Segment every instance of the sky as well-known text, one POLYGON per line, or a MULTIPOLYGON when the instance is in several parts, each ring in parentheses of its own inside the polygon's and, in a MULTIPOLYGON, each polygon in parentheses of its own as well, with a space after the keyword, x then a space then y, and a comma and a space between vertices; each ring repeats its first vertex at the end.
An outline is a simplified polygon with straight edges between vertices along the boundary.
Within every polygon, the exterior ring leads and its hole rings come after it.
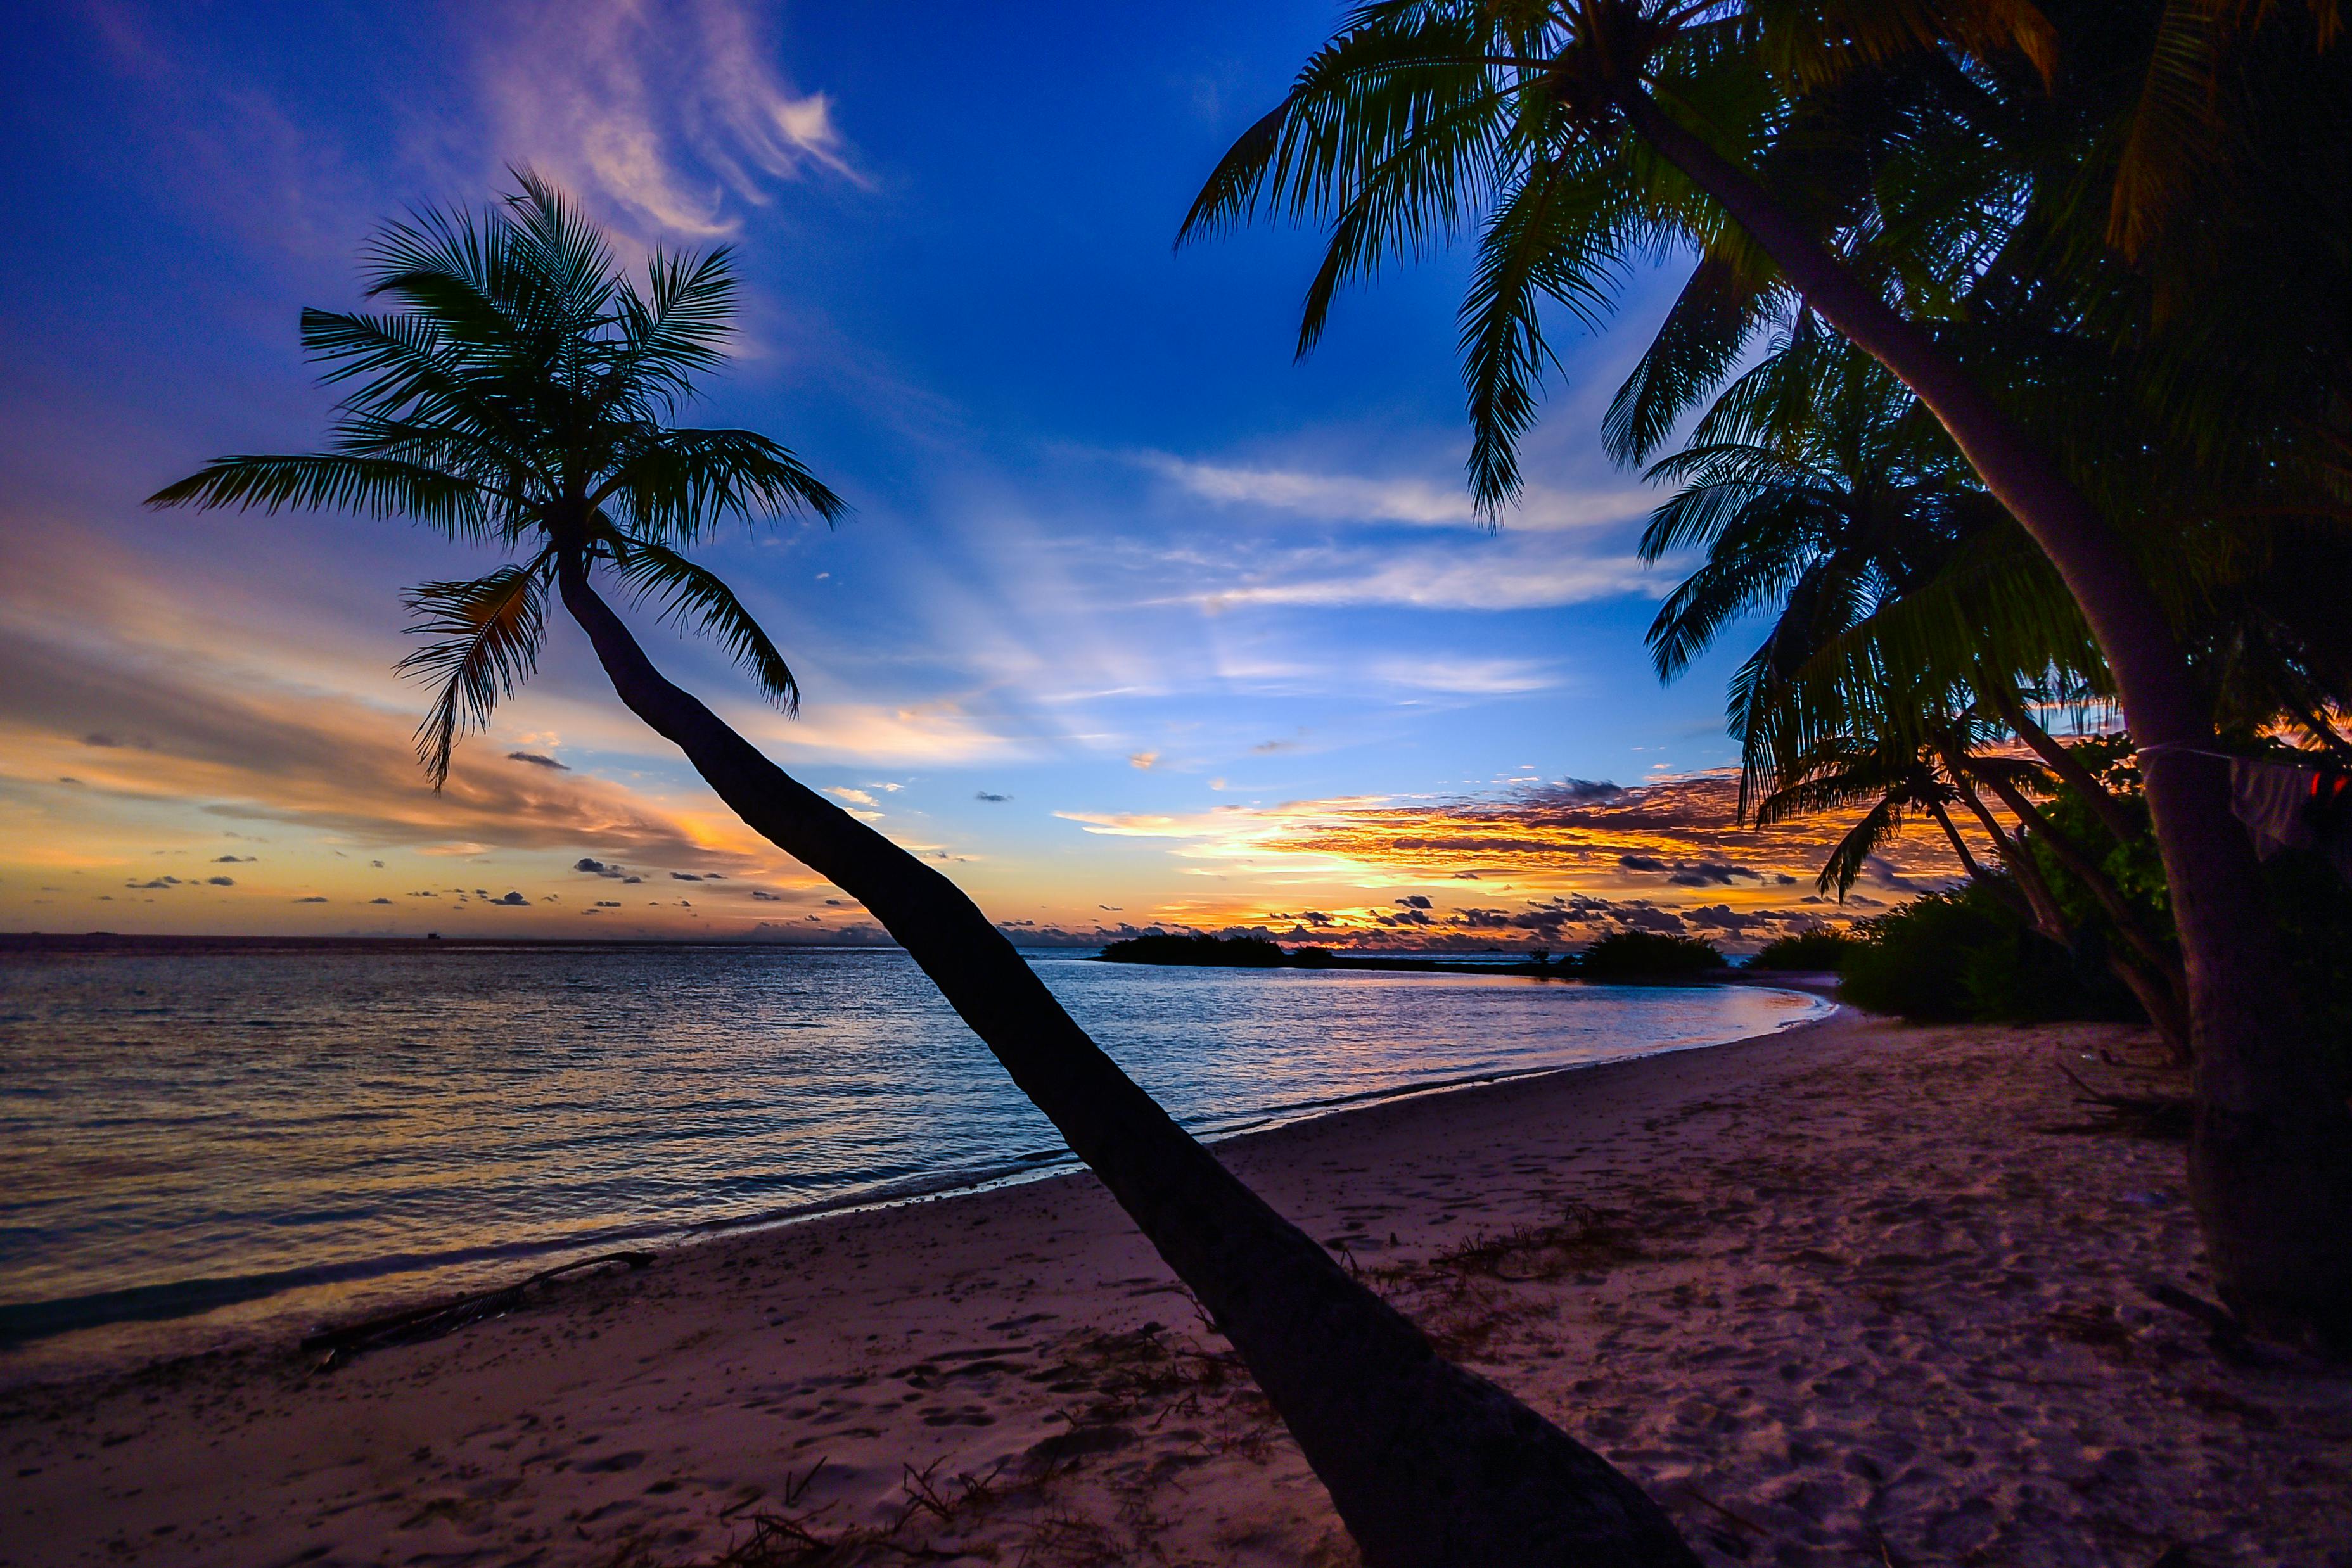
POLYGON ((1600 451, 1599 415, 1681 279, 1676 261, 1626 280, 1620 319, 1598 337, 1555 322, 1562 362, 1525 452, 1528 494, 1495 529, 1472 515, 1454 324, 1465 258, 1441 253, 1348 294, 1310 360, 1291 353, 1318 236, 1272 225, 1178 251, 1173 235, 1203 176, 1339 18, 1321 0, 1160 7, 763 5, 742 0, 281 5, 104 1, 30 8, 0 69, 0 216, 12 262, 0 332, 0 929, 875 940, 866 912, 736 822, 677 754, 619 707, 574 627, 555 622, 538 672, 433 791, 410 750, 425 695, 400 676, 407 586, 479 571, 489 559, 396 521, 145 510, 141 498, 219 454, 313 448, 331 409, 295 341, 299 308, 357 305, 357 255, 372 231, 417 205, 481 205, 526 166, 560 183, 609 233, 619 254, 731 245, 744 285, 740 335, 692 422, 753 427, 790 446, 855 508, 837 527, 793 518, 709 549, 801 678, 800 716, 777 714, 716 651, 640 623, 655 658, 790 770, 945 870, 1020 939, 1086 942, 1141 928, 1246 930, 1341 945, 1562 946, 1622 925, 1703 935, 1736 951, 1819 919, 1866 915, 1949 876, 1935 842, 1909 838, 1838 909, 1811 886, 1832 821, 1739 831, 1721 706, 1741 633, 1668 687, 1651 673, 1642 636, 1679 563, 1641 564, 1633 546, 1656 495, 1600 451))

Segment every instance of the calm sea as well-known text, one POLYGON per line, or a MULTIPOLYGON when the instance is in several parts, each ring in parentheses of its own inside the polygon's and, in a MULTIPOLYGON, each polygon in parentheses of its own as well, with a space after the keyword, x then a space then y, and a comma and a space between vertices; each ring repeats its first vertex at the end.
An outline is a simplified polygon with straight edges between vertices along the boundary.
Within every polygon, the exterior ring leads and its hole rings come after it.
MULTIPOLYGON (((868 949, 676 949, 13 956, 0 960, 0 1375, 187 1347, 404 1294, 514 1276, 564 1255, 982 1182, 1068 1165, 1066 1150, 903 954, 868 949)), ((1507 977, 1182 969, 1110 965, 1056 951, 1029 957, 1080 1023, 1186 1126, 1213 1136, 1415 1088, 1732 1040, 1813 1018, 1828 1005, 1793 993, 1742 988, 1645 989, 1569 985, 1507 977)))

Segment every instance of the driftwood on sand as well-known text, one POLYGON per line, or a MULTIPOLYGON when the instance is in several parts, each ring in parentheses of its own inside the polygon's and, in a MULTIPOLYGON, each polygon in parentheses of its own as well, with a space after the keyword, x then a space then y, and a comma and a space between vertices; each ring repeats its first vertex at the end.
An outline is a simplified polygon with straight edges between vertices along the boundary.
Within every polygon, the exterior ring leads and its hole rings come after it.
POLYGON ((2155 1093, 2133 1094, 2096 1089, 2062 1062, 2054 1065, 2082 1092, 2076 1103, 2104 1113, 2097 1120, 2047 1128, 2048 1132, 2097 1134, 2144 1138, 2165 1142, 2187 1142, 2193 1113, 2192 1102, 2185 1096, 2155 1093))
POLYGON ((470 1294, 451 1301, 386 1314, 315 1333, 299 1342, 303 1352, 324 1352, 316 1370, 331 1371, 370 1350, 436 1338, 483 1320, 499 1316, 520 1305, 531 1290, 563 1277, 615 1263, 637 1270, 654 1261, 653 1252, 618 1251, 564 1263, 538 1272, 516 1283, 470 1294))

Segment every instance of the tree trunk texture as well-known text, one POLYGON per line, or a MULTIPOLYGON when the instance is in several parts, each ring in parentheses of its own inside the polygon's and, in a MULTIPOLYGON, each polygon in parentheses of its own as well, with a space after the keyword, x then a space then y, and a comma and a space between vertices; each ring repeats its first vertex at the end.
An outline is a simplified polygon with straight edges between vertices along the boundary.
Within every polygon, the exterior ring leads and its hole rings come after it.
POLYGON ((1986 779, 2023 826, 2032 828, 2063 865, 2081 880, 2109 917, 2128 953, 2110 951, 2109 967, 2133 993, 2163 1040, 2175 1064, 2185 1065, 2193 1061, 2193 1042, 2189 1036, 2185 976, 2180 961, 2144 923, 2084 846, 2080 845, 2037 810, 2014 785, 1998 778, 1986 779))
POLYGON ((2352 1340, 2352 1115, 2296 994, 2250 841, 2232 816, 2228 758, 2217 754, 2211 712, 2157 597, 2119 538, 2051 457, 1929 334, 1866 287, 1759 184, 1628 79, 1616 88, 1616 102, 1635 132, 1714 200, 1767 253, 1815 313, 1905 382, 1946 428, 1991 493, 2042 548, 2084 614, 2108 664, 2136 742, 2186 963, 2196 1061, 2189 1185, 2221 1294, 2251 1323, 2279 1333, 2352 1340))
POLYGON ((746 823, 859 901, 902 945, 1213 1315, 1296 1437, 1371 1568, 1489 1568, 1502 1564, 1696 1568, 1696 1560, 1655 1504, 1630 1480, 1496 1385, 1439 1357, 1420 1332, 1241 1183, 1125 1074, 1069 1017, 1005 938, 950 881, 788 776, 654 666, 573 559, 562 570, 561 591, 625 705, 675 745, 746 823))

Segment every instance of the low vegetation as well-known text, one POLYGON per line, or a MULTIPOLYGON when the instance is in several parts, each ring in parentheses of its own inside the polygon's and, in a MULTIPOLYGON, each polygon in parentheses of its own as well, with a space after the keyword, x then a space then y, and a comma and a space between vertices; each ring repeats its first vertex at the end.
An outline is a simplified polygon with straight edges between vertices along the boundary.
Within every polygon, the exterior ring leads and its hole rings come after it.
POLYGON ((1538 948, 1520 963, 1474 962, 1440 956, 1402 956, 1381 953, 1339 953, 1309 945, 1286 951, 1271 940, 1249 936, 1221 937, 1204 934, 1150 934, 1109 944, 1098 956, 1115 962, 1191 967, 1324 969, 1339 968, 1529 975, 1549 977, 1621 981, 1691 977, 1724 968, 1727 963, 1714 945, 1697 938, 1624 930, 1602 936, 1580 953, 1555 956, 1538 948))
POLYGON ((1840 970, 1857 944, 1845 933, 1819 929, 1777 939, 1766 945, 1748 962, 1749 969, 1814 972, 1840 970))
POLYGON ((1990 877, 1953 890, 1922 896, 1860 926, 1842 966, 1841 998, 1857 1006, 1920 1021, 2004 1020, 2022 1021, 2068 1019, 2134 1019, 2140 1015, 2134 999, 2105 967, 2104 946, 2094 933, 2071 950, 2040 935, 1990 877))
POLYGON ((1699 938, 1629 930, 1606 935, 1585 949, 1577 960, 1576 972, 1585 978, 1599 980, 1661 978, 1691 976, 1725 967, 1725 959, 1713 944, 1699 938))
MULTIPOLYGON (((2110 960, 2114 935, 2107 925, 2085 920, 2070 947, 2039 932, 2004 873, 1990 873, 1949 891, 1926 895, 1856 926, 1838 964, 1843 998, 1863 1008, 1922 1021, 2141 1020, 2145 1014, 2110 960)), ((2333 1048, 2337 1072, 2352 1081, 2352 889, 2315 855, 2290 851, 2263 867, 2273 915, 2290 937, 2290 959, 2333 1048)), ((2169 912, 2158 905, 2148 918, 2162 940, 2172 940, 2169 912)), ((2063 867, 2050 867, 2048 877, 2063 897, 2074 894, 2063 867)))
POLYGON ((1130 963, 1229 967, 1278 967, 1292 960, 1278 945, 1269 940, 1249 937, 1221 938, 1213 936, 1151 934, 1112 943, 1099 956, 1106 960, 1130 963))

